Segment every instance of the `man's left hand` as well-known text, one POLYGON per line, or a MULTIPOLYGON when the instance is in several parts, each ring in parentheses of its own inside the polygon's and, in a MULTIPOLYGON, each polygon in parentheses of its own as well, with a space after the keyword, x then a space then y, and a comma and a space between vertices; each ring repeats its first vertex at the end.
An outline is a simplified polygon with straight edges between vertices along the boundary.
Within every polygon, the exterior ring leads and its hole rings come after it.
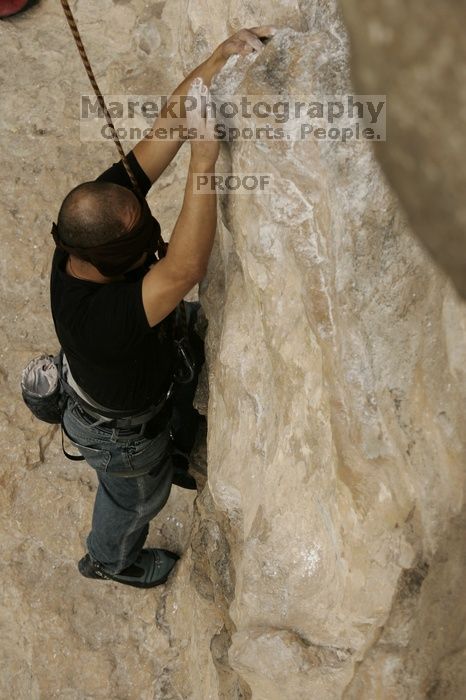
POLYGON ((271 38, 277 31, 275 27, 269 25, 265 26, 255 27, 247 29, 243 29, 233 35, 220 44, 213 53, 212 57, 219 62, 224 62, 232 55, 237 54, 244 56, 254 52, 259 52, 263 50, 264 46, 260 39, 263 38, 271 38))

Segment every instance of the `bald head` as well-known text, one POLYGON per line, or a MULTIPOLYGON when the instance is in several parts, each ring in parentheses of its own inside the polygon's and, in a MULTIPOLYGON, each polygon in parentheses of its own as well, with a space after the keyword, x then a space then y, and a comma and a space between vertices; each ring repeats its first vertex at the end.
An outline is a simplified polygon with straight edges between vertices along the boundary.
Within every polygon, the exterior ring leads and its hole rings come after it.
POLYGON ((57 223, 58 231, 61 239, 66 245, 85 248, 101 245, 120 237, 130 230, 139 217, 141 206, 136 196, 129 189, 114 183, 93 181, 81 184, 72 190, 65 198, 61 206, 57 223))

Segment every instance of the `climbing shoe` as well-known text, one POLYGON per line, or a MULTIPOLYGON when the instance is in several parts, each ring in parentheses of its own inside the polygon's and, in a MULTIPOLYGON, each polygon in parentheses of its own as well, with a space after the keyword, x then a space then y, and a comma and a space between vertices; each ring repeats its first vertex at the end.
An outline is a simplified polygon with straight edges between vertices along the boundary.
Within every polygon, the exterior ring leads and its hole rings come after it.
POLYGON ((81 574, 87 578, 112 580, 124 584, 140 588, 149 588, 165 583, 179 556, 176 553, 163 549, 150 548, 142 550, 136 561, 130 566, 118 573, 112 574, 105 570, 101 563, 93 560, 88 553, 78 562, 78 568, 81 574))
POLYGON ((172 481, 173 484, 186 489, 195 490, 197 487, 195 479, 188 473, 189 463, 187 458, 182 454, 177 452, 172 455, 172 459, 175 467, 173 474, 172 481))

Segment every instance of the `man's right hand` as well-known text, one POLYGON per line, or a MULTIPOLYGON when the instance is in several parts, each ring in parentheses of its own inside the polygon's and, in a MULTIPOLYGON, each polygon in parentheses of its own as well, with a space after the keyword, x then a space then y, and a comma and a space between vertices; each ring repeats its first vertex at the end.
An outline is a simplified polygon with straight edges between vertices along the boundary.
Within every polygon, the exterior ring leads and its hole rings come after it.
POLYGON ((143 304, 149 324, 154 326, 167 316, 183 298, 205 275, 214 240, 217 218, 216 195, 215 189, 204 193, 197 192, 196 177, 199 173, 212 173, 219 154, 219 142, 215 137, 215 120, 204 107, 210 101, 210 92, 200 79, 192 84, 190 92, 195 108, 187 112, 188 128, 193 128, 195 137, 191 142, 191 156, 182 208, 171 237, 167 255, 152 268, 144 277, 142 289, 143 304))
POLYGON ((196 78, 191 85, 188 95, 195 108, 187 110, 187 125, 189 133, 193 135, 191 139, 191 160, 194 166, 198 165, 203 167, 210 166, 214 167, 219 154, 219 142, 216 138, 215 131, 216 120, 208 107, 211 102, 211 96, 207 87, 203 82, 201 78, 196 78))

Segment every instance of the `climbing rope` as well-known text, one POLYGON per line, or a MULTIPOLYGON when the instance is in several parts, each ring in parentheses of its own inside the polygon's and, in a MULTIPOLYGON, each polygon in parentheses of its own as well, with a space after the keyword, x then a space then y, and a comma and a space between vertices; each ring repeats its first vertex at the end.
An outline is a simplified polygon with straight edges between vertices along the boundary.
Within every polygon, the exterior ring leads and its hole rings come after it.
MULTIPOLYGON (((104 97, 101 92, 92 69, 75 20, 73 14, 69 5, 68 0, 60 0, 66 18, 70 28, 82 61, 92 87, 100 105, 112 134, 112 138, 116 146, 135 193, 142 199, 143 196, 128 160, 122 146, 107 108, 104 97)), ((160 259, 166 255, 167 245, 159 233, 157 244, 157 252, 160 259)))
MULTIPOLYGON (((73 14, 69 5, 68 0, 60 0, 63 10, 74 39, 82 61, 92 87, 111 131, 113 140, 117 148, 123 164, 136 194, 141 198, 143 197, 131 167, 122 146, 109 113, 103 96, 100 90, 94 74, 84 46, 75 20, 73 14)), ((188 328, 186 307, 183 300, 179 303, 181 339, 185 338, 188 339, 188 328)), ((166 255, 168 245, 159 234, 157 244, 157 252, 159 260, 166 255)))
POLYGON ((142 198, 142 194, 119 139, 104 99, 96 80, 85 49, 75 20, 68 2, 68 0, 61 0, 61 4, 68 23, 90 82, 111 131, 113 140, 117 148, 128 176, 136 193, 142 198))

